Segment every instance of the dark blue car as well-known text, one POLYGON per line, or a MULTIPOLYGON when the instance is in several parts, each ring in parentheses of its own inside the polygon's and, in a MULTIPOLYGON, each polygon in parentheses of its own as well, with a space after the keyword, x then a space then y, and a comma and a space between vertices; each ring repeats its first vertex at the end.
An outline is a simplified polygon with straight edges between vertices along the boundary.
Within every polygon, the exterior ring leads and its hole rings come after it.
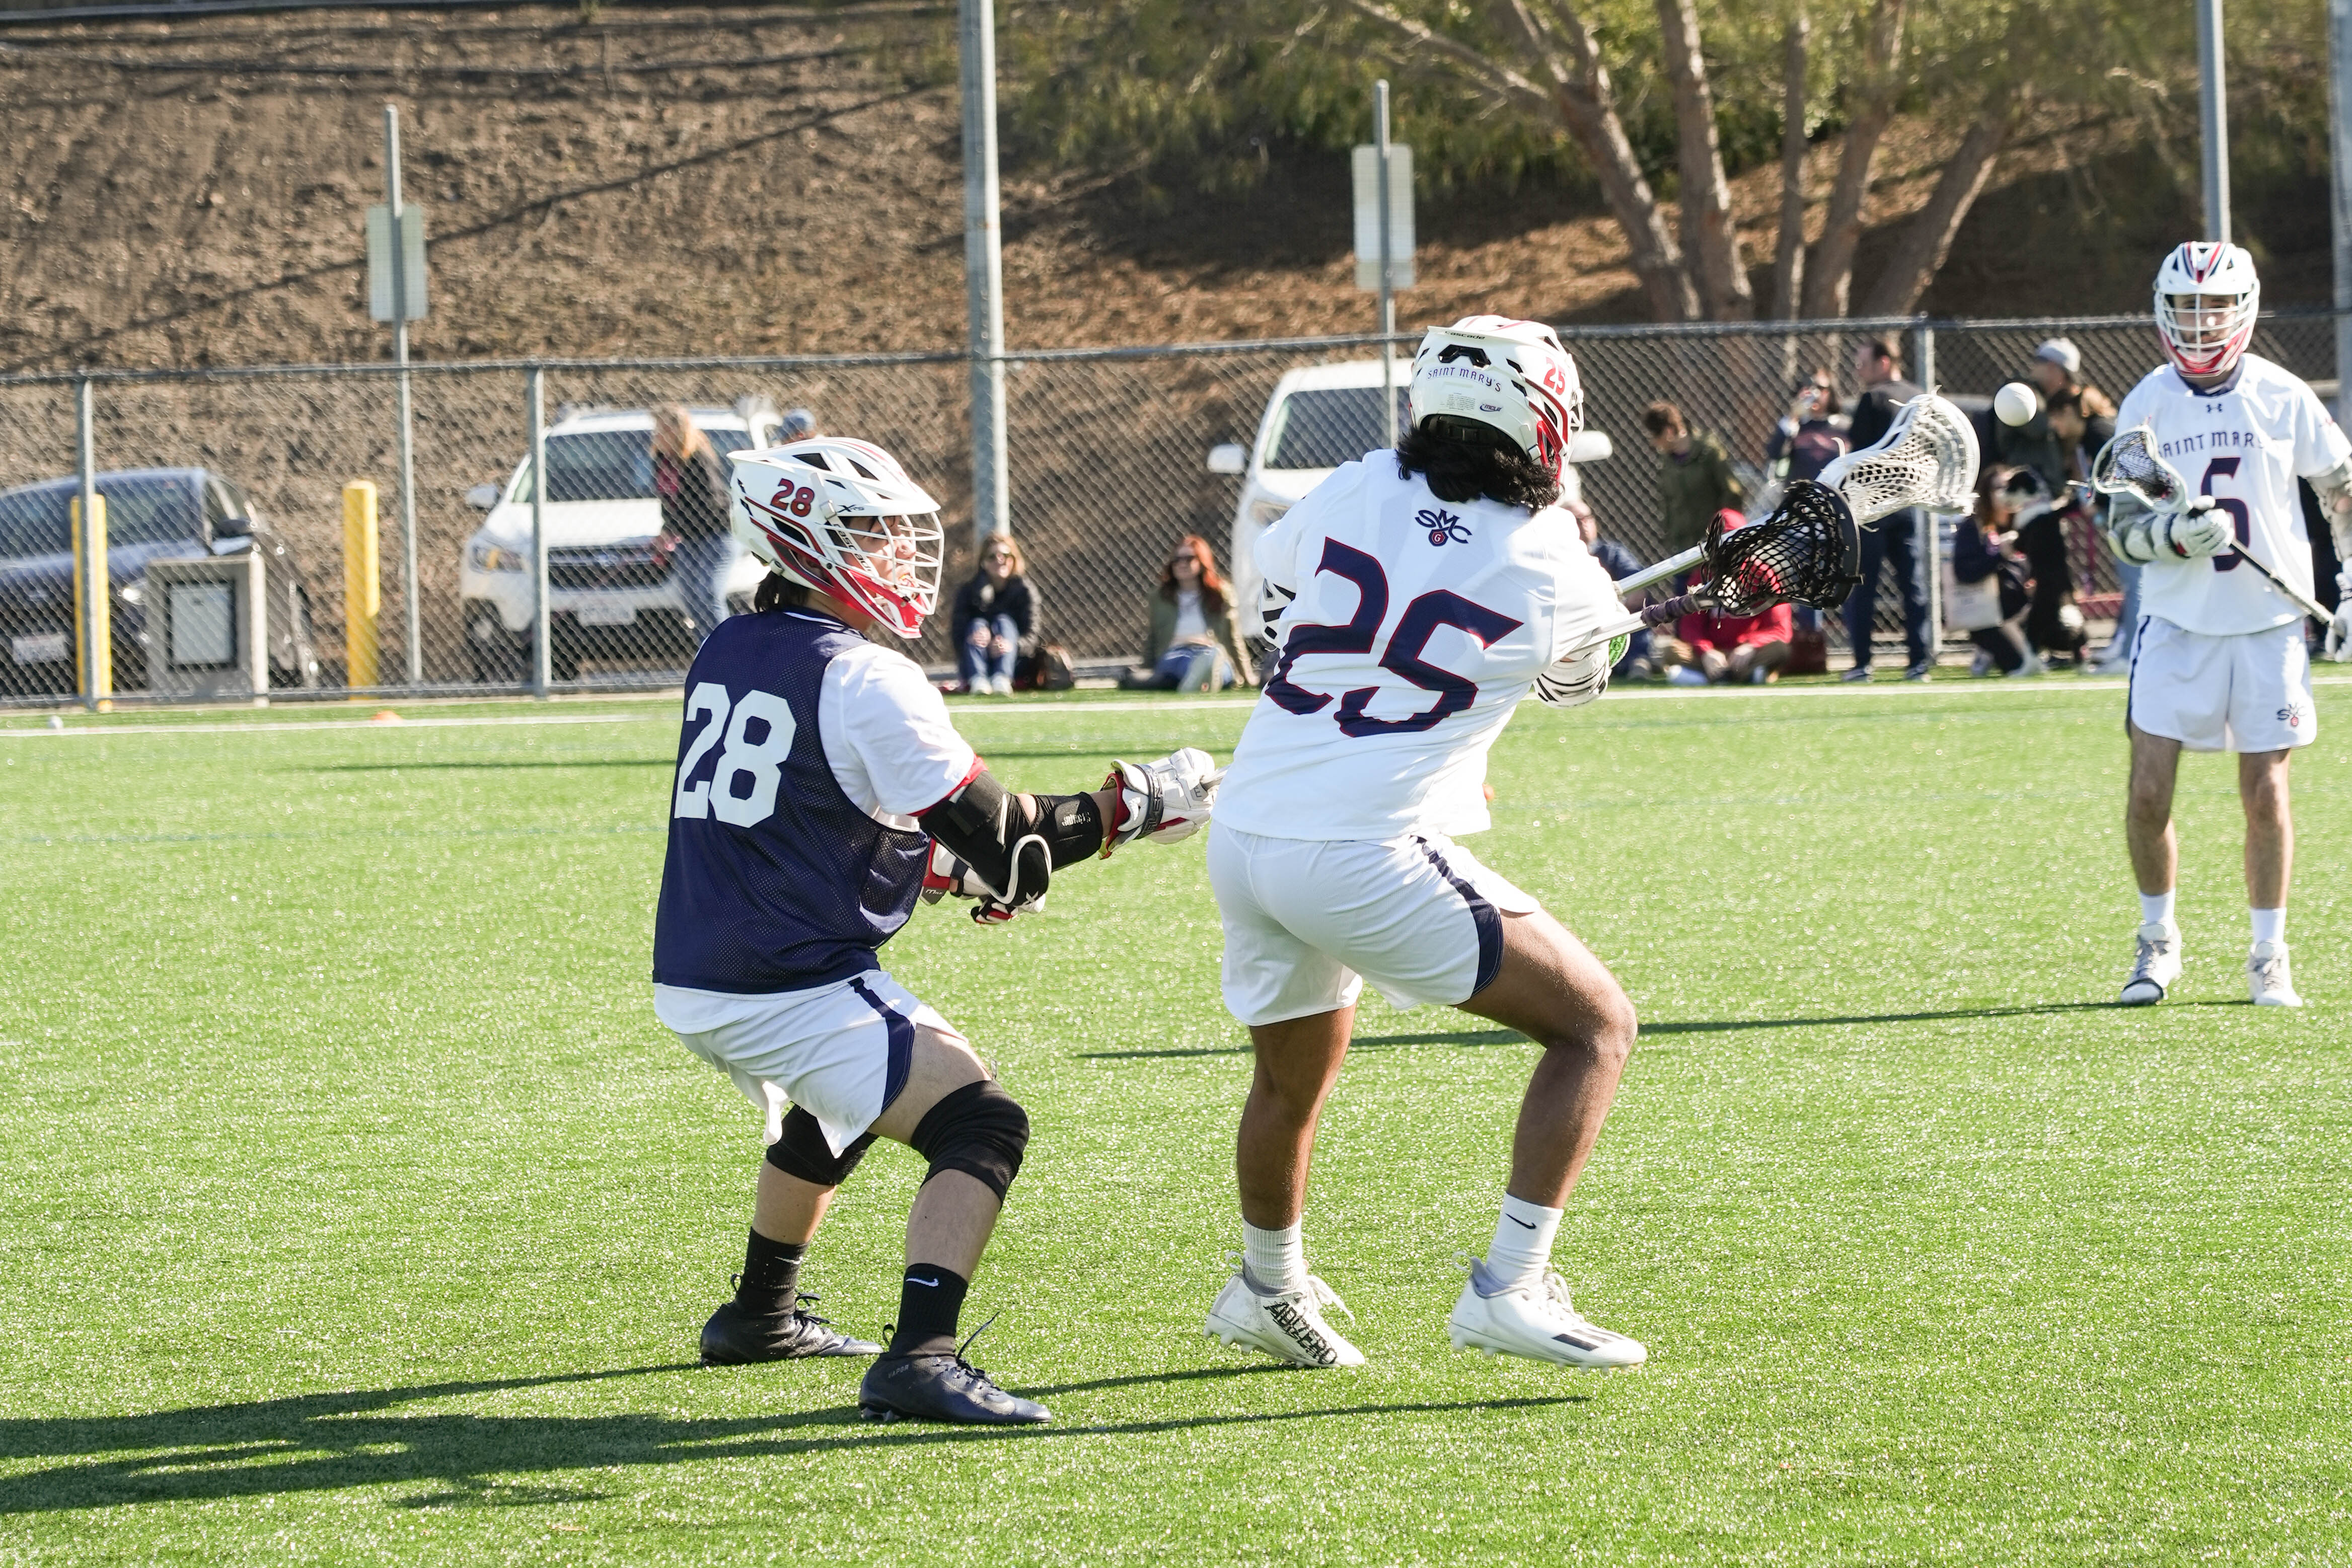
MULTIPOLYGON (((299 563, 285 540, 260 517, 239 486, 202 467, 111 471, 96 476, 96 487, 107 501, 113 680, 117 691, 134 692, 146 687, 147 641, 142 580, 148 561, 261 550, 267 555, 270 680, 273 686, 313 686, 319 675, 299 563)), ((0 491, 0 696, 70 695, 77 686, 70 507, 79 493, 79 479, 65 477, 0 491)))

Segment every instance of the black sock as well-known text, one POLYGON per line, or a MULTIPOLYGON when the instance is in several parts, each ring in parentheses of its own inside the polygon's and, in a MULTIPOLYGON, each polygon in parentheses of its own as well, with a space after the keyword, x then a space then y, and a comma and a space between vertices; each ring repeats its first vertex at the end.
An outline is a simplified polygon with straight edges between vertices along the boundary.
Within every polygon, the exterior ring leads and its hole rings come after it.
POLYGON ((749 1233, 746 1256, 737 1291, 737 1303, 748 1311, 765 1315, 791 1311, 796 1301, 799 1272, 806 1244, 791 1244, 771 1240, 753 1228, 749 1233))
POLYGON ((908 1266, 903 1277, 900 1312, 887 1353, 893 1355, 946 1354, 954 1351, 958 1321, 969 1287, 969 1280, 943 1268, 930 1265, 908 1266))

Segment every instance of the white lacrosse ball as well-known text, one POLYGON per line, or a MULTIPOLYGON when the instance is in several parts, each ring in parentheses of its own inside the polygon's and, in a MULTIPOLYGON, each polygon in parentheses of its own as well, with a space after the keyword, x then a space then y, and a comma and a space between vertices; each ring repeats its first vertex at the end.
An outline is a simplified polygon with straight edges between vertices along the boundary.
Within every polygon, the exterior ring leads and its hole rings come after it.
POLYGON ((1992 406, 1996 416, 2005 424, 2012 427, 2022 426, 2032 419, 2038 409, 2037 399, 2032 390, 2022 382, 2011 382, 2002 386, 1994 396, 1992 406))

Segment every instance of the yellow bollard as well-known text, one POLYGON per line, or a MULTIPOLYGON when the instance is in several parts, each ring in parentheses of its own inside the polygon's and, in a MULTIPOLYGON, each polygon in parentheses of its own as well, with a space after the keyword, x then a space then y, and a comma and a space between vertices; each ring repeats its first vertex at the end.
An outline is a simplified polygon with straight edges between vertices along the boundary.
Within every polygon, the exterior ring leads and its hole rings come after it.
POLYGON ((110 584, 107 533, 106 497, 98 495, 95 501, 86 542, 79 496, 69 501, 74 562, 75 646, 77 685, 85 702, 97 712, 111 710, 110 584))
POLYGON ((370 481, 353 480, 342 488, 347 685, 355 690, 378 685, 379 650, 377 620, 381 606, 376 486, 370 481))

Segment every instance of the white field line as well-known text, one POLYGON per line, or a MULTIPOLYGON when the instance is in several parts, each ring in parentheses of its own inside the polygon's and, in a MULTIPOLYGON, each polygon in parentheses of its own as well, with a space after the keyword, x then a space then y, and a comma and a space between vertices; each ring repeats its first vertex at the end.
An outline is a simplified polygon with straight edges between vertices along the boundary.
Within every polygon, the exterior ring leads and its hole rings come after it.
MULTIPOLYGON (((0 739, 363 730, 394 733, 415 728, 571 726, 669 721, 673 715, 665 710, 638 714, 487 716, 414 718, 393 724, 362 719, 184 725, 79 723, 61 729, 0 727, 0 739)), ((1665 686, 1611 689, 1602 701, 1638 701, 1754 697, 1769 699, 1885 696, 1918 693, 2048 693, 2123 691, 2127 684, 2121 678, 2051 678, 2024 681, 1969 681, 1966 685, 1898 681, 1793 686, 1683 688, 1665 686)), ((961 704, 951 709, 959 724, 972 716, 1079 716, 1108 713, 1220 710, 1245 711, 1256 706, 1253 698, 1148 699, 1064 704, 961 704)), ((2313 686, 2352 685, 2352 674, 2311 676, 2313 686)))

